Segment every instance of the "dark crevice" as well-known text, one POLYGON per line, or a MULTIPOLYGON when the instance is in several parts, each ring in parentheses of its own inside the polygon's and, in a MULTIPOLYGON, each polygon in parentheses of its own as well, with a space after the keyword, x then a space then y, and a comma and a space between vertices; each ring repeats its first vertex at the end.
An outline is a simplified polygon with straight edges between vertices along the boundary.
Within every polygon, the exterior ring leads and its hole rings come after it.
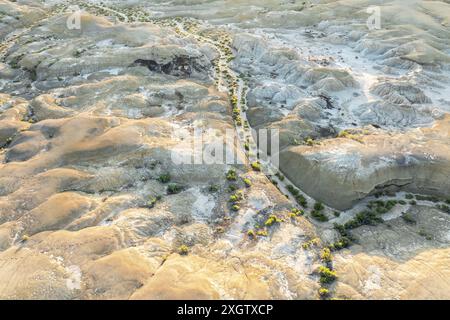
POLYGON ((190 77, 194 70, 199 70, 199 67, 193 58, 181 56, 176 58, 169 62, 164 64, 160 64, 153 60, 137 59, 133 64, 134 66, 138 65, 147 67, 151 71, 175 76, 190 77))

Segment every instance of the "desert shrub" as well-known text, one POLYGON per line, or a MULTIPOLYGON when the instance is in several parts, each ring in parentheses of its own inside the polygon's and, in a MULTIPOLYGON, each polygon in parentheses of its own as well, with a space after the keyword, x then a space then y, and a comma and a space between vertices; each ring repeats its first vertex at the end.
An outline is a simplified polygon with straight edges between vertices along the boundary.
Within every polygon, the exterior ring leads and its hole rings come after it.
POLYGON ((325 222, 329 220, 328 218, 323 212, 315 210, 312 210, 311 212, 311 216, 316 220, 321 222, 325 222))
POLYGON ((172 183, 167 186, 167 193, 170 194, 175 194, 180 193, 183 189, 183 187, 178 184, 174 183, 172 183))
POLYGON ((441 200, 438 197, 434 196, 420 195, 416 195, 416 199, 418 200, 425 201, 435 202, 439 202, 441 200))
POLYGON ((165 174, 161 174, 158 178, 158 181, 162 183, 168 183, 171 179, 171 177, 169 173, 163 173, 165 174))
POLYGON ((351 133, 347 132, 349 131, 343 130, 339 132, 338 137, 341 138, 345 138, 351 133))
POLYGON ((416 224, 416 220, 408 213, 403 212, 401 216, 404 221, 410 224, 416 224))
POLYGON ((252 183, 250 179, 246 178, 244 178, 243 181, 246 186, 247 187, 251 187, 252 185, 252 183))
POLYGON ((153 198, 152 196, 146 204, 146 207, 151 208, 152 208, 156 205, 157 201, 158 201, 162 198, 161 197, 160 195, 154 197, 153 198))
POLYGON ((297 196, 299 195, 299 191, 292 185, 287 185, 286 187, 287 189, 292 195, 297 196))
POLYGON ((271 214, 265 222, 265 226, 271 226, 275 223, 279 223, 283 221, 275 215, 271 214))
POLYGON ((331 250, 329 248, 325 248, 323 249, 322 249, 320 257, 322 261, 327 263, 332 261, 332 257, 331 250))
POLYGON ((208 189, 210 191, 208 192, 215 193, 219 191, 219 186, 217 185, 210 185, 208 189))
POLYGON ((234 211, 239 211, 240 210, 240 206, 236 204, 234 204, 233 206, 232 204, 231 210, 234 211))
POLYGON ((314 205, 314 209, 317 211, 322 211, 324 208, 323 204, 320 202, 316 202, 314 205))
POLYGON ((436 208, 442 211, 443 212, 450 214, 450 207, 446 205, 442 204, 443 205, 436 205, 436 208))
POLYGON ((233 203, 237 202, 239 201, 239 197, 235 194, 234 194, 230 196, 229 201, 233 203))
POLYGON ((283 175, 279 172, 277 172, 276 175, 280 181, 284 181, 285 178, 284 175, 283 175))
POLYGON ((335 242, 330 244, 328 247, 331 251, 337 251, 347 248, 351 245, 352 241, 352 240, 346 237, 342 237, 337 241, 335 242))
POLYGON ((423 237, 427 239, 427 240, 431 240, 433 239, 431 235, 427 232, 425 230, 421 229, 418 234, 423 237))
POLYGON ((219 226, 214 230, 218 233, 224 233, 225 231, 224 227, 220 226, 219 226))
POLYGON ((236 181, 237 179, 237 175, 235 169, 231 169, 227 172, 226 177, 226 179, 229 181, 236 181))
POLYGON ((189 247, 183 244, 184 245, 181 245, 178 249, 179 254, 183 255, 187 255, 189 252, 189 247))
POLYGON ((305 140, 305 144, 309 146, 313 146, 314 144, 314 140, 311 138, 306 138, 305 140))
POLYGON ((321 287, 318 291, 319 296, 323 298, 325 298, 329 297, 330 293, 330 292, 327 288, 321 287))
POLYGON ((312 246, 316 246, 319 245, 320 241, 320 239, 318 238, 314 238, 302 244, 302 248, 306 250, 309 250, 312 246))
POLYGON ((388 200, 387 202, 386 200, 385 207, 388 211, 395 207, 395 206, 397 203, 397 201, 395 200, 388 200))
POLYGON ((300 216, 304 214, 304 211, 296 208, 292 208, 290 213, 295 216, 300 216))
POLYGON ((351 241, 355 240, 350 231, 346 228, 345 229, 345 225, 340 224, 336 223, 333 224, 334 229, 338 232, 340 236, 345 237, 351 240, 351 241))
POLYGON ((303 208, 307 208, 308 206, 308 204, 306 199, 303 195, 299 194, 295 196, 295 198, 298 204, 302 206, 303 208))
POLYGON ((256 236, 256 234, 254 230, 251 229, 247 231, 247 235, 251 238, 255 238, 256 236))
POLYGON ((257 233, 257 235, 266 237, 267 235, 268 237, 268 233, 267 230, 258 230, 257 233))
POLYGON ((253 170, 257 171, 261 171, 261 164, 257 161, 256 161, 252 163, 251 166, 253 170))
POLYGON ((345 229, 353 229, 363 225, 375 225, 383 222, 383 221, 376 212, 366 210, 359 213, 351 220, 345 223, 344 225, 345 229))
POLYGON ((370 201, 367 206, 369 209, 374 210, 379 214, 383 214, 386 213, 394 207, 397 203, 397 201, 395 200, 389 200, 385 202, 380 200, 376 200, 378 201, 370 201))
POLYGON ((319 267, 320 283, 325 284, 329 284, 335 281, 337 277, 337 275, 335 271, 331 270, 328 267, 322 266, 319 267))

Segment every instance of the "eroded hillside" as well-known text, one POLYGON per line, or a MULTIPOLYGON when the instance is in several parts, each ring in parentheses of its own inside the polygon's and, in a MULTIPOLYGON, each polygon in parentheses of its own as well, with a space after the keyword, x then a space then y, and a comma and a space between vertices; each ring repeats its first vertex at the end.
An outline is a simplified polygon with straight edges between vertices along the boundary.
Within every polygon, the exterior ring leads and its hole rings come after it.
POLYGON ((373 299, 450 299, 450 4, 445 1, 173 1, 169 3, 156 1, 0 1, 0 161, 0 299, 373 299), (279 129, 279 150, 269 150, 280 159, 279 171, 267 173, 265 162, 254 159, 257 138, 250 129, 279 129), (191 138, 200 132, 204 149, 212 149, 221 140, 235 162, 209 164, 194 162, 203 156, 191 138), (370 5, 380 8, 381 26, 372 30, 366 23, 370 5), (231 132, 237 132, 236 140, 223 139, 231 132), (176 159, 194 159, 192 163, 177 163, 176 159))

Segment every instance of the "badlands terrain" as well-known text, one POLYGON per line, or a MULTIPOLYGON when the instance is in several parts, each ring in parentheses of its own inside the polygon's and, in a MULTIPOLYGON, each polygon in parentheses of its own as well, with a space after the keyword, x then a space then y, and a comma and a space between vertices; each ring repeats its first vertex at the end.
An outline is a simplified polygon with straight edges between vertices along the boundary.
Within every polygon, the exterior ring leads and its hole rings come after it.
POLYGON ((400 0, 178 0, 76 1, 0 0, 0 299, 450 299, 450 1, 400 0), (279 146, 269 145, 270 160, 279 159, 278 168, 256 151, 258 141, 256 131, 264 129, 279 133, 279 146), (223 141, 228 155, 232 153, 234 161, 208 162, 202 159, 202 148, 210 150, 223 141), (203 134, 201 149, 195 147, 195 133, 203 134), (224 139, 229 132, 237 132, 236 139, 224 139))

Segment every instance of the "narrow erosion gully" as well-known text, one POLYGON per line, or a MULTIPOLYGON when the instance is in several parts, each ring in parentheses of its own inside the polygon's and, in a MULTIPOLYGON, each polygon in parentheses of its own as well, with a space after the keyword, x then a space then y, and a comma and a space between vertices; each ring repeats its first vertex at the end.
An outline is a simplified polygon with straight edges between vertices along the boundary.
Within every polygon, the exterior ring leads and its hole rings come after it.
MULTIPOLYGON (((239 115, 234 117, 235 128, 239 139, 240 146, 244 148, 248 160, 251 164, 256 161, 260 162, 262 169, 261 174, 267 173, 267 177, 293 204, 297 203, 294 197, 288 190, 288 185, 295 185, 286 177, 280 178, 276 173, 281 172, 270 161, 270 156, 268 161, 259 161, 258 154, 257 144, 252 133, 252 128, 248 121, 246 112, 247 108, 246 97, 247 85, 245 81, 240 77, 236 73, 229 65, 229 56, 223 50, 220 43, 216 40, 211 39, 188 31, 182 22, 177 21, 176 24, 182 35, 189 37, 191 36, 198 41, 208 43, 214 46, 219 53, 219 57, 218 68, 219 68, 217 85, 219 90, 224 90, 228 91, 233 109, 239 111, 239 115), (248 150, 244 147, 248 145, 248 150)), ((300 191, 306 198, 311 199, 309 196, 300 191)), ((202 24, 205 28, 210 27, 203 22, 202 24)))
MULTIPOLYGON (((121 8, 113 8, 93 3, 80 1, 73 1, 59 6, 58 11, 54 10, 54 13, 65 11, 71 5, 75 4, 87 11, 94 11, 93 14, 109 14, 116 18, 118 23, 149 22, 154 24, 172 28, 179 35, 185 37, 193 37, 197 42, 207 43, 213 46, 219 54, 219 58, 215 67, 215 71, 216 85, 219 91, 228 92, 233 108, 237 113, 233 115, 235 127, 239 141, 240 146, 244 147, 246 156, 250 163, 259 162, 261 166, 261 170, 260 174, 264 174, 292 203, 295 208, 302 209, 295 197, 289 190, 288 186, 292 187, 295 186, 288 178, 281 174, 280 170, 271 164, 269 155, 267 161, 261 161, 257 150, 257 143, 252 133, 252 129, 248 121, 246 112, 247 108, 246 94, 247 88, 246 82, 230 67, 230 63, 233 58, 231 40, 227 42, 220 39, 215 39, 199 34, 199 31, 216 28, 203 21, 192 18, 184 18, 180 17, 159 19, 151 17, 147 10, 138 7, 134 12, 127 11, 121 12, 121 8), (186 24, 191 25, 186 28, 186 24)), ((306 194, 297 188, 295 188, 297 192, 303 196, 309 203, 315 201, 306 194)), ((225 31, 224 35, 229 38, 229 33, 225 31)))

